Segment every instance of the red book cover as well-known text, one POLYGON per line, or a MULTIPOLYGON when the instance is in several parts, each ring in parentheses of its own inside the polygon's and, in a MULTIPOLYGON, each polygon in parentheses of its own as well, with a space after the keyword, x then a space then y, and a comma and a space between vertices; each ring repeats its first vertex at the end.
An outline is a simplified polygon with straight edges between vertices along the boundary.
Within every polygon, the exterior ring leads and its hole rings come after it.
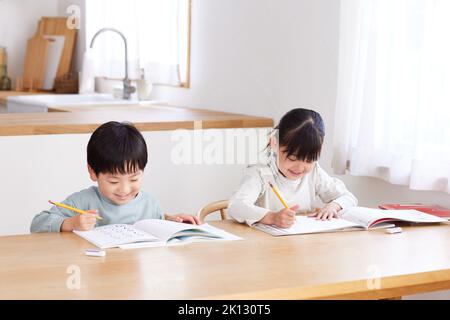
POLYGON ((450 209, 442 207, 438 205, 426 205, 418 203, 419 204, 383 204, 379 205, 380 210, 381 209, 396 210, 410 210, 412 209, 436 216, 446 219, 450 219, 450 209))

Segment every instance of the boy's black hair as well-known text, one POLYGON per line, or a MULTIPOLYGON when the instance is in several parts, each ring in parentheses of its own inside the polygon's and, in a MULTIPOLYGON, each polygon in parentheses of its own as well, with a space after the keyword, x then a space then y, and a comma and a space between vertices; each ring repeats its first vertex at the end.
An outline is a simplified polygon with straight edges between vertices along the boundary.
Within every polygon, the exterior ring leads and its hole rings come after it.
POLYGON ((319 159, 324 139, 325 133, 324 123, 320 114, 312 110, 300 108, 296 108, 291 110, 282 117, 279 123, 275 128, 278 135, 279 148, 286 152, 288 157, 293 155, 299 160, 310 162, 315 161, 319 159))
POLYGON ((92 168, 96 175, 100 173, 118 173, 122 174, 133 173, 139 170, 144 170, 147 163, 148 156, 146 143, 141 133, 131 123, 111 121, 104 124, 97 128, 93 133, 89 141, 87 148, 87 159, 88 165, 92 168))

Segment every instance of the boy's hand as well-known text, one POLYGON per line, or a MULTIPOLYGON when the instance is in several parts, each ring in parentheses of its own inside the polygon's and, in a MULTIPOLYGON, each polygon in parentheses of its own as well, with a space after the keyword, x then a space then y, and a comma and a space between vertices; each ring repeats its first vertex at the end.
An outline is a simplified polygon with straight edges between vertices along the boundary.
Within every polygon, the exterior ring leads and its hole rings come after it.
POLYGON ((259 222, 261 223, 274 225, 281 228, 288 228, 292 226, 294 224, 295 220, 296 211, 299 207, 299 205, 296 205, 288 209, 283 209, 277 212, 271 212, 267 213, 265 217, 261 220, 259 222))
POLYGON ((190 223, 188 224, 198 225, 202 224, 202 223, 198 217, 186 214, 168 215, 166 213, 165 218, 167 220, 182 223, 190 223))
POLYGON ((338 212, 342 209, 340 205, 334 202, 331 202, 326 205, 320 210, 308 215, 310 217, 316 217, 317 220, 330 220, 333 218, 337 218, 338 216, 338 212))
POLYGON ((86 231, 90 230, 95 226, 96 222, 96 216, 99 212, 96 210, 86 210, 87 214, 78 214, 72 217, 65 219, 61 227, 61 231, 66 231, 70 232, 74 230, 82 231, 86 231))

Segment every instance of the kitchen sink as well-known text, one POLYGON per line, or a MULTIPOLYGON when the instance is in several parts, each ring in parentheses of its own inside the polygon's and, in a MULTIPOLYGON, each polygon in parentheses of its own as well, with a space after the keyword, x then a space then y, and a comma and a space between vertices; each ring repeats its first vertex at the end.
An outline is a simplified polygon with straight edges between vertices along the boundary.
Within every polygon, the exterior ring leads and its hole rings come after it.
POLYGON ((111 94, 51 94, 49 95, 37 95, 15 96, 7 98, 7 113, 28 113, 53 112, 58 111, 53 108, 61 107, 84 106, 102 106, 125 105, 134 105, 139 103, 138 101, 119 99, 114 98, 111 94))

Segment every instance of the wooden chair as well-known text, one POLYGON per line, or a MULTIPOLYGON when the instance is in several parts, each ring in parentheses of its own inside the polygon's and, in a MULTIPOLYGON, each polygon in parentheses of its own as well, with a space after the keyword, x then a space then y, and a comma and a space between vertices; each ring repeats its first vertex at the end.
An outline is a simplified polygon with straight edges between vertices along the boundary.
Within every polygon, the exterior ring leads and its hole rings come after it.
POLYGON ((228 206, 229 202, 228 200, 220 200, 222 201, 218 201, 210 203, 202 207, 197 213, 197 217, 204 221, 205 217, 210 214, 217 211, 220 211, 220 215, 222 220, 226 220, 227 218, 225 210, 228 206))

